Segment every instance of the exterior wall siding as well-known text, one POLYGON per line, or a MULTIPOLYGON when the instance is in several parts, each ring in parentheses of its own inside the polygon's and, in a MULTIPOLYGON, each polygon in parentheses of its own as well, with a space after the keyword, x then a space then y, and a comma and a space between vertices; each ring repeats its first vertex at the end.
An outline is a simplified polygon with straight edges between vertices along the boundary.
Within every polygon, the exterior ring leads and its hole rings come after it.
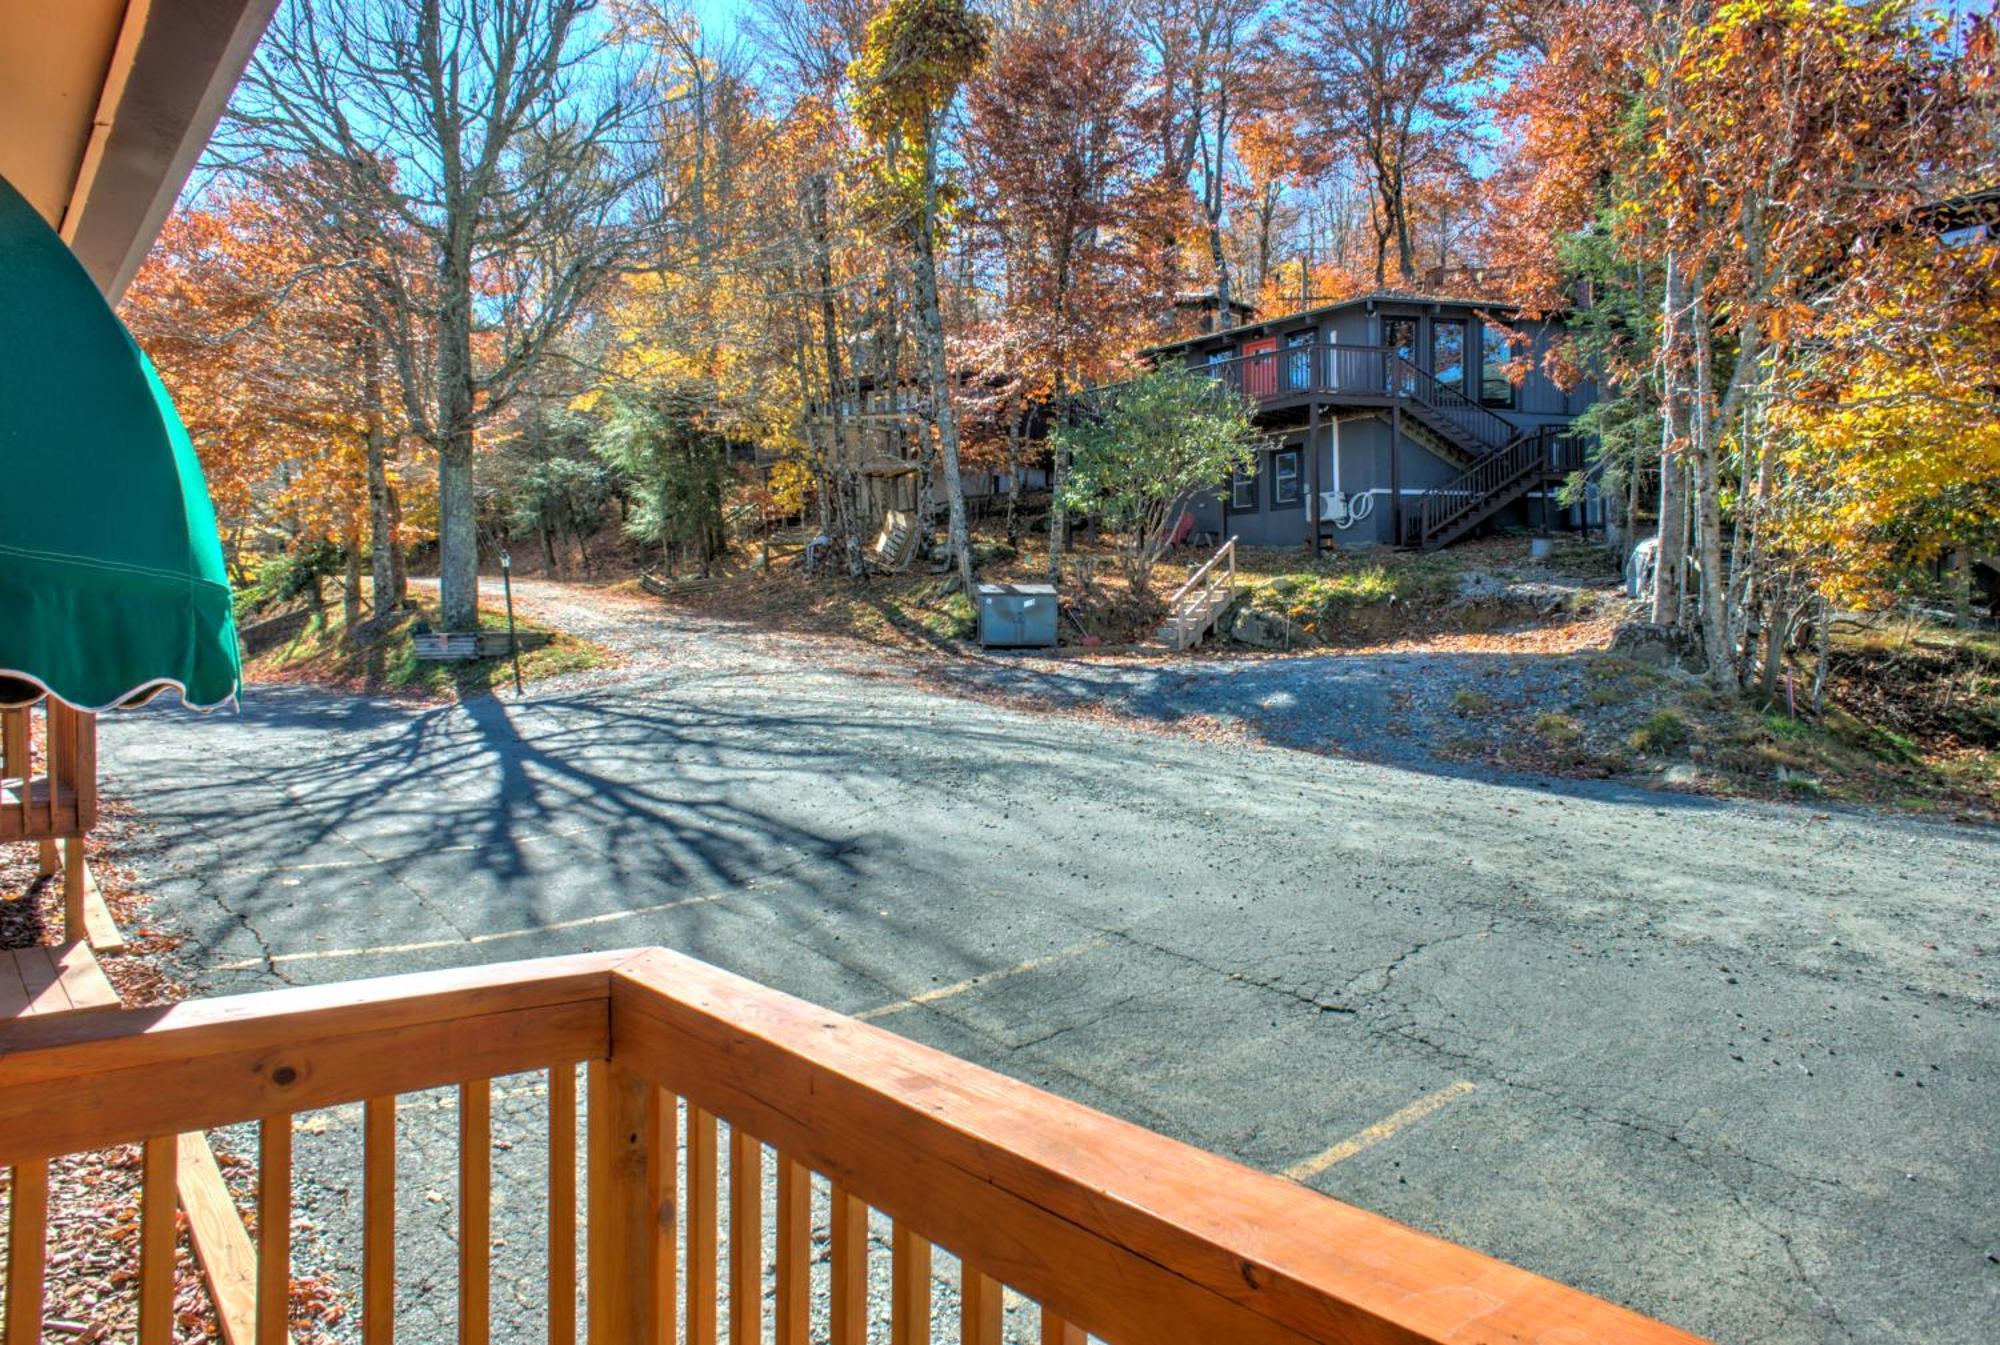
MULTIPOLYGON (((1324 535, 1338 546, 1393 544, 1396 510, 1391 492, 1392 479, 1406 508, 1427 489, 1447 484, 1463 470, 1462 460, 1441 453, 1418 428, 1406 431, 1392 452, 1391 411, 1380 406, 1362 410, 1331 397, 1321 402, 1318 443, 1306 447, 1301 409, 1265 412, 1259 419, 1273 430, 1275 446, 1258 453, 1255 509, 1233 508, 1227 487, 1192 501, 1196 531, 1220 537, 1235 535, 1247 546, 1302 547, 1307 540, 1306 502, 1276 503, 1273 458, 1278 449, 1301 447, 1301 490, 1309 494, 1316 479, 1320 490, 1371 499, 1365 516, 1344 529, 1327 525, 1324 535)), ((1481 315, 1494 307, 1467 301, 1407 300, 1398 296, 1377 296, 1203 337, 1161 351, 1162 357, 1202 370, 1216 358, 1234 358, 1250 342, 1276 338, 1280 351, 1297 332, 1334 345, 1385 346, 1387 318, 1416 320, 1415 364, 1431 373, 1433 322, 1444 320, 1464 323, 1464 392, 1478 400, 1482 385, 1486 333, 1481 315)), ((1596 398, 1593 385, 1561 389, 1544 371, 1544 356, 1564 334, 1560 318, 1513 324, 1527 344, 1510 348, 1507 358, 1526 357, 1526 374, 1513 388, 1512 405, 1490 408, 1518 429, 1567 424, 1596 398)), ((1541 514, 1533 495, 1496 515, 1498 526, 1535 526, 1541 514)), ((1579 511, 1551 511, 1552 524, 1574 526, 1579 511)))

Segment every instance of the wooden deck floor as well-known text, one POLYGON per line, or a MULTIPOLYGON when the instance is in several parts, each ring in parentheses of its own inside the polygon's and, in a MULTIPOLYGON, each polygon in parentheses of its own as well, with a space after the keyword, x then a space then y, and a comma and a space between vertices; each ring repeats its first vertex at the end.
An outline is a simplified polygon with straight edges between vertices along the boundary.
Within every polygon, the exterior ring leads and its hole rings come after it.
POLYGON ((0 1019, 117 1008, 121 1002, 87 943, 77 941, 58 947, 37 946, 0 952, 0 1019))

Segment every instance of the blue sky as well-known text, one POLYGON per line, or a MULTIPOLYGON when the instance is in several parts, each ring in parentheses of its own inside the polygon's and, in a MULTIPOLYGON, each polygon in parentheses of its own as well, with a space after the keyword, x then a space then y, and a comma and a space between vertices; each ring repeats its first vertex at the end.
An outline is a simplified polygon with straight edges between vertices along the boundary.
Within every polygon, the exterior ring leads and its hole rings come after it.
POLYGON ((711 38, 726 39, 734 34, 738 17, 748 7, 744 0, 690 0, 691 7, 711 38))

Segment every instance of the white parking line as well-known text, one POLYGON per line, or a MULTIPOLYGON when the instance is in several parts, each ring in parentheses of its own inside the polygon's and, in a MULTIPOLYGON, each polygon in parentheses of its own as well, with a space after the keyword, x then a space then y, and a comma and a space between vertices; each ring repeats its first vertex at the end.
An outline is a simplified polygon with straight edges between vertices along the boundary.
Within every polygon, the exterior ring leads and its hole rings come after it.
POLYGON ((1474 1091, 1476 1087, 1471 1081, 1459 1081, 1415 1101, 1380 1121, 1362 1130, 1315 1156, 1284 1170, 1282 1175, 1295 1181, 1303 1182, 1387 1139, 1439 1110, 1453 1101, 1474 1091))
POLYGON ((621 921, 641 916, 714 902, 728 896, 730 892, 718 892, 648 906, 547 923, 521 929, 478 934, 464 937, 375 946, 279 954, 269 958, 248 959, 219 965, 213 970, 222 971, 254 970, 270 965, 300 962, 396 954, 484 944, 621 921))
POLYGON ((854 1017, 861 1021, 871 1021, 913 1008, 928 1005, 957 996, 973 989, 998 982, 1072 958, 1104 946, 1105 939, 1096 938, 1005 969, 980 974, 964 980, 858 1013, 854 1017))

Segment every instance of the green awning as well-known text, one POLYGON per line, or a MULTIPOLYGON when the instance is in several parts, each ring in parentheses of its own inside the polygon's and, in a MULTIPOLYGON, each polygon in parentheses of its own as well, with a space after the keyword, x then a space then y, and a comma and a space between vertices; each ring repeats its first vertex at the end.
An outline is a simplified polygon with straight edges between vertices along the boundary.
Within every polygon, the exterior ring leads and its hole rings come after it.
POLYGON ((242 680, 233 609, 212 507, 198 459, 166 388, 67 246, 10 184, 0 177, 0 705, 33 700, 46 691, 79 708, 97 710, 142 699, 166 687, 177 688, 188 705, 204 709, 235 701, 242 680))

